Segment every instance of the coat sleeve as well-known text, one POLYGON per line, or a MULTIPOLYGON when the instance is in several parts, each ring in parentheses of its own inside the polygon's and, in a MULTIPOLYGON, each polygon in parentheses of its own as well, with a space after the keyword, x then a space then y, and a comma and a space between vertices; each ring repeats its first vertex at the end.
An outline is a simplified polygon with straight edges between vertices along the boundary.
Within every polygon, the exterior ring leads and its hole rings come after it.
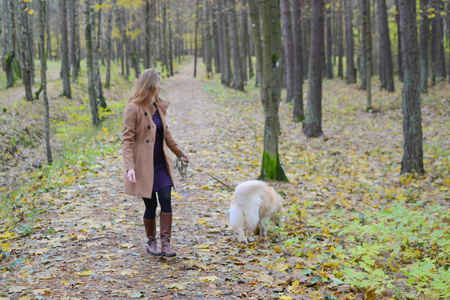
POLYGON ((177 156, 177 158, 181 157, 186 156, 179 146, 178 145, 174 140, 172 135, 167 125, 165 135, 165 141, 170 150, 177 156))
POLYGON ((125 110, 123 124, 122 145, 121 149, 124 163, 125 170, 127 171, 131 169, 135 169, 133 150, 133 145, 135 137, 137 112, 134 105, 127 105, 125 110))

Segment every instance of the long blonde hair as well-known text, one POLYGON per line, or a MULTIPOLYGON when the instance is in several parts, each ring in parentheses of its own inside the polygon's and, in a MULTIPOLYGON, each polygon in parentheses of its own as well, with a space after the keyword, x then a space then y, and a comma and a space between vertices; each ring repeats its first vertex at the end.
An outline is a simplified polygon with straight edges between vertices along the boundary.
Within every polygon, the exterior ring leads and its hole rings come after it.
POLYGON ((139 105, 144 105, 149 102, 150 104, 154 102, 157 96, 158 89, 157 85, 158 85, 161 79, 160 72, 154 69, 145 69, 140 75, 136 83, 134 91, 131 97, 130 96, 129 102, 135 103, 139 105))

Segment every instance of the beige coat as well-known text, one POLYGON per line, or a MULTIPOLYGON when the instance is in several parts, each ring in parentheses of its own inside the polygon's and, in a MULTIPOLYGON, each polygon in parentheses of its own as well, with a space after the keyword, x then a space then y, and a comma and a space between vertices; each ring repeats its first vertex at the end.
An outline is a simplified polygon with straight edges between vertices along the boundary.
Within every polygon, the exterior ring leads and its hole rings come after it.
MULTIPOLYGON (((126 194, 142 197, 151 198, 152 193, 154 174, 153 155, 156 131, 156 126, 152 120, 152 116, 156 111, 154 105, 149 105, 141 106, 134 103, 128 103, 125 109, 123 126, 122 147, 122 152, 124 163, 124 190, 126 194), (130 182, 127 177, 127 171, 134 168, 136 176, 136 183, 130 182)), ((173 165, 169 149, 178 157, 186 156, 174 140, 168 128, 166 118, 166 113, 170 102, 157 98, 156 103, 162 123, 164 132, 164 143, 163 147, 165 156, 166 167, 173 184, 174 184, 173 175, 173 165)))

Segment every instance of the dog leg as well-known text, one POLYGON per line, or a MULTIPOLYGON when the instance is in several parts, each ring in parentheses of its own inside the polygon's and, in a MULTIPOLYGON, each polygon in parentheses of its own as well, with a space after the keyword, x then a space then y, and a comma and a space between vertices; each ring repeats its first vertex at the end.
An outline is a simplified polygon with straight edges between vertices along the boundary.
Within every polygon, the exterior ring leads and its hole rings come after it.
POLYGON ((247 240, 250 242, 254 242, 254 239, 252 235, 253 235, 253 230, 251 230, 247 228, 246 229, 247 240))
POLYGON ((260 229, 259 233, 260 237, 266 237, 267 233, 266 225, 265 224, 265 220, 260 220, 258 225, 260 229))
POLYGON ((241 227, 237 229, 238 235, 238 242, 248 243, 247 242, 247 237, 246 239, 244 231, 242 227, 241 227))

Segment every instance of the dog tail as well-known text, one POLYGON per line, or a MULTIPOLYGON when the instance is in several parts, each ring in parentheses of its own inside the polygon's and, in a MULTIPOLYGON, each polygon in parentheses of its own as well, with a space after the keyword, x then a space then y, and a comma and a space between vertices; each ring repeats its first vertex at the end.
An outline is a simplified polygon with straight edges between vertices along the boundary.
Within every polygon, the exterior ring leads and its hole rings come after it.
POLYGON ((244 227, 255 230, 259 220, 259 208, 263 202, 261 197, 268 185, 265 182, 256 180, 248 181, 242 183, 237 186, 233 197, 235 197, 234 205, 231 206, 230 211, 230 225, 234 228, 244 227))

